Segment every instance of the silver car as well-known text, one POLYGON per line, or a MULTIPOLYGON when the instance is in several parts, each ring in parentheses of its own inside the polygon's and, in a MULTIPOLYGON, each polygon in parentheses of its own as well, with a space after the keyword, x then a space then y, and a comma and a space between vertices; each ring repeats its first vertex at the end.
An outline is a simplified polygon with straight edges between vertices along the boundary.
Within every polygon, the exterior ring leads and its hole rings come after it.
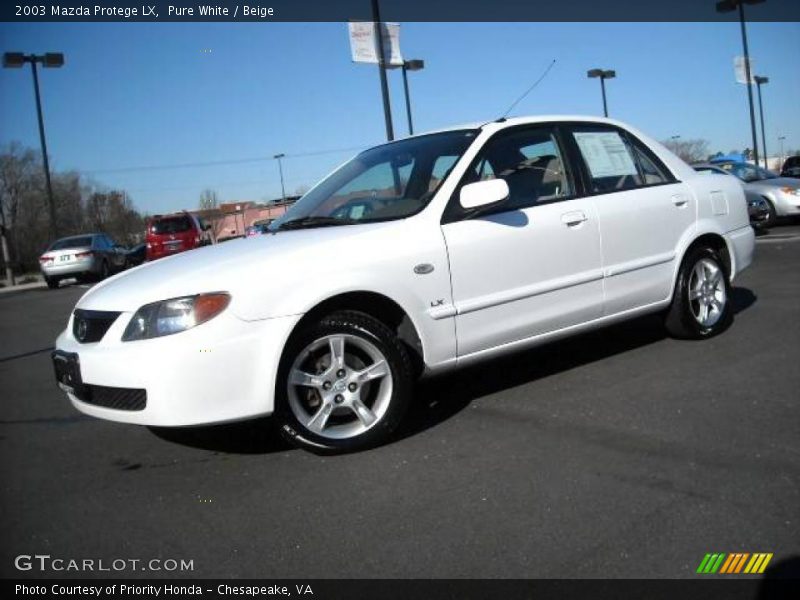
POLYGON ((769 215, 766 221, 767 226, 774 225, 778 217, 795 216, 800 214, 800 180, 795 178, 783 177, 765 169, 747 163, 727 162, 707 166, 711 166, 733 175, 742 181, 748 196, 755 194, 766 200, 769 210, 769 215))
POLYGON ((48 287, 52 289, 57 288, 62 279, 75 278, 80 282, 95 278, 103 279, 113 273, 124 269, 126 262, 126 249, 117 244, 105 234, 95 233, 62 238, 54 242, 39 258, 41 270, 48 287))

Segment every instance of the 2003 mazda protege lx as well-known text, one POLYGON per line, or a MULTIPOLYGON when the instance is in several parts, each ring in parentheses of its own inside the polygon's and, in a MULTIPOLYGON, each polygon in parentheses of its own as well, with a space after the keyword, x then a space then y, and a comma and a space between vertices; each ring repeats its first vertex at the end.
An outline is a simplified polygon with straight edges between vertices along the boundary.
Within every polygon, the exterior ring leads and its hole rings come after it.
POLYGON ((658 143, 617 121, 582 117, 540 117, 510 119, 412 137, 366 150, 333 172, 303 197, 262 236, 199 249, 139 267, 98 284, 80 299, 53 355, 57 378, 76 408, 99 418, 156 426, 187 426, 275 414, 285 435, 301 446, 330 451, 355 450, 381 442, 396 428, 409 402, 415 378, 650 312, 662 311, 667 330, 677 338, 707 338, 723 330, 732 319, 731 280, 751 262, 755 242, 742 189, 733 177, 700 175, 658 143))

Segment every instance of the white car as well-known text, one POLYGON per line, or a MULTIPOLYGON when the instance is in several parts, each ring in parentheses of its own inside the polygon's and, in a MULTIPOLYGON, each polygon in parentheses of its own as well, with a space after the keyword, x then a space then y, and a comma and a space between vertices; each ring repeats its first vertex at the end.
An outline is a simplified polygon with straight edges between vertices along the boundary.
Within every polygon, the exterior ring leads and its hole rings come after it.
POLYGON ((407 138, 364 151, 329 175, 270 226, 270 233, 174 256, 130 270, 95 286, 80 299, 53 354, 57 378, 77 410, 99 418, 151 426, 190 426, 275 414, 285 435, 300 446, 323 451, 353 451, 382 442, 396 428, 410 401, 415 377, 444 371, 646 313, 663 312, 668 332, 680 338, 707 338, 723 330, 732 320, 731 281, 751 263, 755 243, 742 188, 732 177, 699 174, 657 142, 618 121, 584 117, 512 118, 407 138))

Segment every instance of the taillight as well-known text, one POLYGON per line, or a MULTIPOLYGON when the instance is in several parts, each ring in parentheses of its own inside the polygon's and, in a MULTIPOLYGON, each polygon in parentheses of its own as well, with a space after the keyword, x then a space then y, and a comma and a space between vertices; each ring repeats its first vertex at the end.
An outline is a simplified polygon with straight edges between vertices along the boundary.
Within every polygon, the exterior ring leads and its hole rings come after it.
POLYGON ((79 259, 91 257, 94 253, 91 251, 87 251, 83 252, 75 253, 75 257, 79 259))
POLYGON ((54 258, 51 256, 41 256, 39 259, 40 264, 45 265, 53 262, 54 258))

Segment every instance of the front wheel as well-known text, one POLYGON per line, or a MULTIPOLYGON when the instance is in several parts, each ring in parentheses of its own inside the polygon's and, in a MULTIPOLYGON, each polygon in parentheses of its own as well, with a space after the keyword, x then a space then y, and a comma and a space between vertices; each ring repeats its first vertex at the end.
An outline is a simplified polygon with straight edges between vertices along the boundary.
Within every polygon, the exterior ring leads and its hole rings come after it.
POLYGON ((776 225, 778 219, 777 212, 773 203, 769 199, 763 198, 768 208, 768 213, 767 218, 762 223, 768 228, 772 227, 776 225))
POLYGON ((671 335, 678 338, 693 339, 701 339, 710 337, 719 333, 729 326, 733 317, 731 303, 731 285, 716 251, 707 247, 699 247, 689 252, 682 263, 677 279, 672 301, 665 320, 665 326, 671 335))
POLYGON ((304 328, 290 340, 281 362, 276 391, 276 412, 283 435, 295 445, 316 451, 334 453, 361 450, 384 442, 398 425, 408 407, 412 385, 412 366, 405 348, 390 329, 381 322, 366 314, 353 311, 340 311, 304 328))

